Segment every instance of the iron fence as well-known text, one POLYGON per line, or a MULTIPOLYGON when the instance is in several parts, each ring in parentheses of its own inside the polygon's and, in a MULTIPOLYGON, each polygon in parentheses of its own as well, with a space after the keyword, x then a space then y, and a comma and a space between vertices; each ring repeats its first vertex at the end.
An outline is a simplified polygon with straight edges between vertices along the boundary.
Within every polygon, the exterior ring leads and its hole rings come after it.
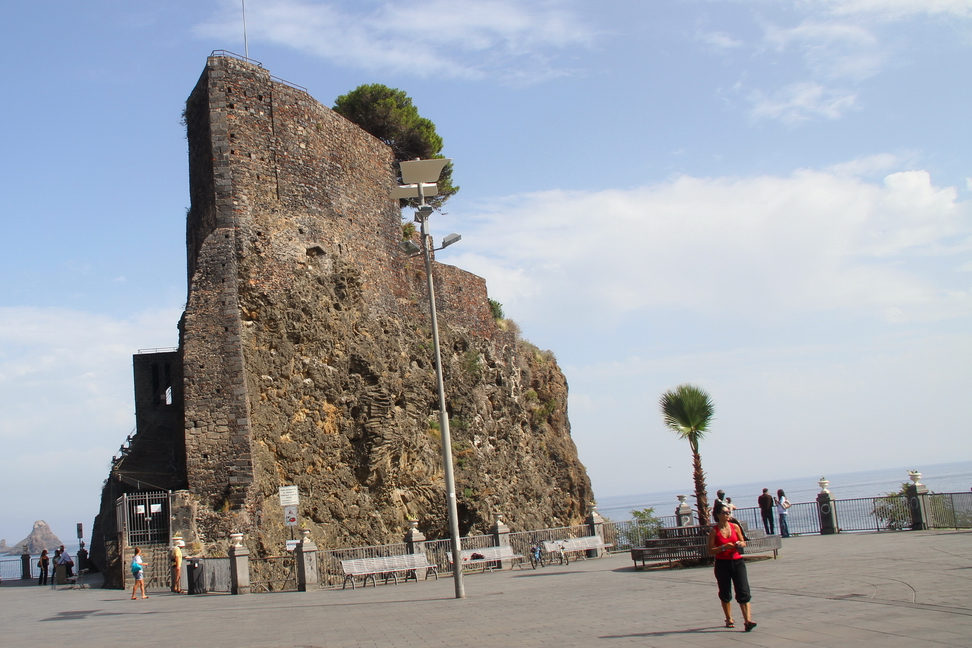
MULTIPOLYGON (((424 543, 429 562, 435 564, 440 575, 447 574, 452 574, 452 566, 446 553, 451 553, 452 549, 451 538, 439 539, 441 540, 428 541, 424 543)), ((461 549, 474 550, 494 546, 495 542, 492 535, 462 536, 460 543, 461 549)))
POLYGON ((927 496, 931 515, 935 523, 936 528, 972 528, 972 492, 964 493, 931 494, 927 496))
MULTIPOLYGON (((22 561, 20 557, 15 558, 0 560, 0 580, 8 581, 21 579, 22 573, 22 561)), ((32 556, 31 576, 33 577, 36 570, 33 566, 36 562, 32 556)))
POLYGON ((590 535, 590 528, 586 525, 575 525, 571 526, 521 532, 514 532, 509 534, 509 541, 515 554, 528 557, 532 546, 538 546, 545 541, 563 540, 572 538, 583 537, 590 535))
MULTIPOLYGON (((251 592, 263 592, 296 591, 297 587, 296 562, 295 557, 292 553, 285 556, 250 558, 249 563, 251 592)), ((229 558, 226 558, 226 591, 229 591, 229 558)), ((208 568, 210 559, 205 561, 208 568)))

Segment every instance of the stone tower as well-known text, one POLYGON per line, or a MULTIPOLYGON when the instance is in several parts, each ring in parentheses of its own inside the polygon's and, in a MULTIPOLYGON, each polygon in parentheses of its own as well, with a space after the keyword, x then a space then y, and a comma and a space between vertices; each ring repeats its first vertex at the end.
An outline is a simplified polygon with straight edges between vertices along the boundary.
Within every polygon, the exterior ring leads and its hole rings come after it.
MULTIPOLYGON (((110 543, 113 497, 139 487, 139 470, 154 471, 161 488, 185 490, 186 510, 176 516, 176 531, 208 548, 220 544, 231 531, 242 531, 257 554, 277 555, 286 533, 276 495, 278 486, 296 484, 301 492, 301 516, 320 546, 344 546, 399 541, 411 517, 430 538, 446 535, 435 386, 423 266, 401 253, 402 214, 390 194, 395 182, 391 149, 298 89, 274 78, 259 65, 227 56, 213 56, 186 104, 191 205, 187 220, 188 296, 177 352, 135 356, 138 432, 108 479, 97 525, 110 543), (176 459, 159 468, 160 445, 176 459)), ((514 530, 578 523, 593 494, 569 433, 566 382, 552 354, 519 339, 514 327, 493 319, 483 278, 436 262, 435 276, 462 532, 483 531, 500 511, 514 530)))

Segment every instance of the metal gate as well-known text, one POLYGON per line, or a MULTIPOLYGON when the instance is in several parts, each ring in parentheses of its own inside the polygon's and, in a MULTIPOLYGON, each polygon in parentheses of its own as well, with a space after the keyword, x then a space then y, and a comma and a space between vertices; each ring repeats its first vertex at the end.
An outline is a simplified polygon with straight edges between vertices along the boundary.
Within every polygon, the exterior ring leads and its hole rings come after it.
POLYGON ((140 492, 125 494, 116 500, 116 519, 119 533, 123 535, 127 546, 168 545, 170 540, 171 500, 170 492, 164 491, 140 492))

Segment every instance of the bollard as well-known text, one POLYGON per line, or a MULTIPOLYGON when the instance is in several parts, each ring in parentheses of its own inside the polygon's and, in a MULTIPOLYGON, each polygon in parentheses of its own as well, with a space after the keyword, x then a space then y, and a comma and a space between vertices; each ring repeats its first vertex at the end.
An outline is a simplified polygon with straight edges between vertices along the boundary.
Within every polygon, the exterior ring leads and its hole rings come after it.
POLYGON ((31 573, 31 558, 30 554, 25 552, 21 555, 22 569, 22 573, 21 580, 28 580, 32 578, 31 573))
POLYGON ((230 534, 231 541, 231 545, 229 549, 231 580, 231 594, 235 595, 250 594, 249 551, 242 543, 243 533, 230 534))
MULTIPOLYGON (((584 522, 588 527, 588 535, 593 536, 597 536, 600 540, 604 545, 604 531, 603 533, 604 519, 598 512, 596 506, 596 502, 591 502, 588 515, 584 522)), ((599 557, 601 549, 588 549, 585 555, 589 558, 595 558, 599 557)))
POLYGON ((927 494, 930 492, 927 487, 920 483, 921 473, 917 471, 909 471, 909 477, 913 483, 908 485, 906 491, 908 503, 912 521, 911 530, 924 530, 933 527, 927 494))
POLYGON ((675 514, 677 517, 677 526, 681 527, 694 526, 692 507, 686 502, 687 496, 683 495, 678 495, 679 504, 676 509, 675 514))
POLYGON ((828 489, 829 481, 823 477, 817 482, 821 489, 816 498, 818 507, 818 512, 821 535, 835 534, 839 532, 837 525, 836 512, 831 492, 828 489))
MULTIPOLYGON (((493 537, 493 546, 510 546, 510 528, 503 522, 501 513, 494 514, 494 524, 490 527, 489 532, 493 537)), ((508 567, 512 568, 512 561, 507 560, 505 561, 497 561, 500 569, 504 569, 508 567)))
POLYGON ((299 591, 313 591, 319 589, 319 582, 317 560, 317 547, 310 538, 310 530, 303 530, 303 539, 298 544, 295 550, 295 558, 297 565, 297 583, 299 591))
MULTIPOLYGON (((404 537, 404 541, 406 545, 406 553, 417 555, 424 554, 426 537, 422 532, 418 530, 418 519, 412 519, 408 521, 410 526, 406 532, 404 537)), ((421 568, 414 570, 417 581, 420 577, 425 580, 427 573, 427 568, 421 568)))

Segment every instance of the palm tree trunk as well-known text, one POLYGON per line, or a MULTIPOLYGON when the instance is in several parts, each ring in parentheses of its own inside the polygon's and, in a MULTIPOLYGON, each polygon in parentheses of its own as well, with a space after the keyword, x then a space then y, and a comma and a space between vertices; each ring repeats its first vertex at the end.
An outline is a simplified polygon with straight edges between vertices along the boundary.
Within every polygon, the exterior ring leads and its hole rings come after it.
POLYGON ((705 481, 705 475, 702 467, 700 454, 696 451, 693 451, 693 475, 695 486, 695 497, 697 501, 697 508, 699 523, 702 526, 708 526, 710 522, 709 515, 709 509, 707 499, 707 487, 705 481))

